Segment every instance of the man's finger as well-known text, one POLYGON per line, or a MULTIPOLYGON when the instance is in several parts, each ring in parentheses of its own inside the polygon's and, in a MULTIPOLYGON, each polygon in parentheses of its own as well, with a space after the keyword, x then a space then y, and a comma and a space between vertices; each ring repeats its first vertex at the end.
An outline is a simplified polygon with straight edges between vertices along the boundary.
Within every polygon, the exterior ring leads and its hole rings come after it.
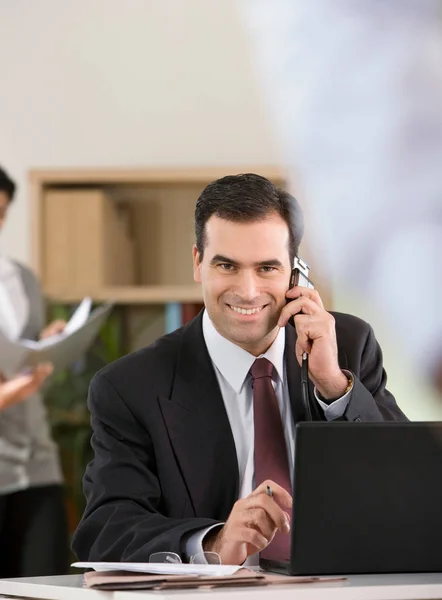
POLYGON ((262 550, 267 546, 269 542, 260 532, 253 528, 245 527, 240 527, 236 532, 236 541, 240 543, 246 543, 252 546, 256 549, 255 552, 258 552, 262 550))
POLYGON ((298 357, 303 355, 305 353, 310 354, 312 346, 312 341, 308 336, 306 332, 299 332, 296 343, 296 353, 298 357))
POLYGON ((323 335, 323 329, 319 320, 311 315, 300 314, 294 315, 294 322, 299 342, 302 347, 304 352, 309 352, 310 350, 312 340, 323 335))
POLYGON ((256 496, 262 494, 268 495, 268 487, 271 495, 279 504, 288 508, 292 508, 292 496, 281 486, 272 480, 268 479, 258 486, 248 497, 252 496, 256 496))
MULTIPOLYGON (((247 509, 262 509, 266 512, 266 517, 261 517, 261 520, 269 517, 274 526, 282 532, 287 533, 290 529, 290 524, 286 518, 286 514, 275 501, 275 499, 263 494, 253 496, 249 496, 247 500, 247 509)), ((245 513, 245 519, 247 519, 247 515, 245 513)), ((260 524, 258 525, 260 529, 261 530, 260 524)))
POLYGON ((296 357, 299 364, 301 367, 303 361, 304 353, 310 354, 311 350, 311 343, 309 347, 305 346, 304 346, 299 343, 299 337, 298 339, 295 348, 296 357))
POLYGON ((286 291, 286 297, 290 299, 295 299, 299 297, 306 297, 312 300, 322 308, 324 307, 322 300, 317 290, 300 286, 296 286, 286 291))
POLYGON ((276 529, 273 519, 269 518, 269 517, 263 508, 253 508, 246 511, 247 515, 245 521, 246 526, 257 529, 267 540, 273 539, 276 529))
POLYGON ((285 305, 282 310, 278 322, 278 326, 282 327, 286 325, 291 317, 300 313, 307 315, 314 315, 325 310, 309 298, 305 297, 300 297, 285 305))

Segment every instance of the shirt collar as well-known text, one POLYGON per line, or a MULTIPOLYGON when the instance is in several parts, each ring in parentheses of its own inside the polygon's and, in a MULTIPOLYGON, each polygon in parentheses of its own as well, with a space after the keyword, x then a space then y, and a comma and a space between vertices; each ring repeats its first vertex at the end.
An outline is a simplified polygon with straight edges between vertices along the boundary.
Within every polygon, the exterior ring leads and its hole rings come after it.
MULTIPOLYGON (((203 312, 203 335, 211 360, 237 394, 241 392, 242 387, 252 365, 256 357, 227 339, 218 332, 212 322, 206 310, 203 312)), ((285 328, 281 328, 276 338, 270 347, 261 357, 267 358, 273 364, 278 375, 282 383, 284 383, 284 361, 285 339, 285 328)))

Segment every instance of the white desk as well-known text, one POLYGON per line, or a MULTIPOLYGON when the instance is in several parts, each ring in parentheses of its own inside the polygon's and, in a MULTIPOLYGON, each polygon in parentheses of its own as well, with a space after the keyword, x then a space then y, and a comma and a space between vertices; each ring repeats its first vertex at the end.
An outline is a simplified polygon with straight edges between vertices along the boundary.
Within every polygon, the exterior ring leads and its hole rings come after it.
POLYGON ((0 580, 0 596, 12 596, 22 599, 67 600, 138 600, 142 598, 152 600, 197 600, 198 597, 207 599, 208 594, 215 600, 289 600, 351 600, 409 600, 442 599, 442 574, 366 575, 350 576, 347 581, 341 582, 243 589, 235 588, 212 590, 197 590, 156 592, 146 591, 95 591, 82 587, 83 575, 71 575, 52 577, 9 579, 0 580))

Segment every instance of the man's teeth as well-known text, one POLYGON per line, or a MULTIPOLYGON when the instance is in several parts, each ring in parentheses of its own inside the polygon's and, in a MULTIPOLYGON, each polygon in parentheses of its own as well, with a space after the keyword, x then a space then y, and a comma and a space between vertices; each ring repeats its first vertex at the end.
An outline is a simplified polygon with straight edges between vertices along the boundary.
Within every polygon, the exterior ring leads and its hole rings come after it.
POLYGON ((249 315, 257 313, 261 311, 263 307, 259 307, 251 309, 246 309, 238 307, 232 306, 231 305, 232 310, 233 310, 238 313, 246 315, 249 315))

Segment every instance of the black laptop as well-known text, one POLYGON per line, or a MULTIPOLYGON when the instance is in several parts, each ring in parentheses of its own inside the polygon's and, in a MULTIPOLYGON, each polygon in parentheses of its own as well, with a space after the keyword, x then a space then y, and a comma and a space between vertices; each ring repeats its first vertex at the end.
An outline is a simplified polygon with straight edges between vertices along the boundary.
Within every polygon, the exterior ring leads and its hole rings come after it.
POLYGON ((291 556, 285 563, 262 558, 259 565, 265 569, 298 575, 421 572, 442 572, 442 423, 350 423, 344 422, 322 423, 307 422, 296 425, 293 511, 291 529, 291 556))

